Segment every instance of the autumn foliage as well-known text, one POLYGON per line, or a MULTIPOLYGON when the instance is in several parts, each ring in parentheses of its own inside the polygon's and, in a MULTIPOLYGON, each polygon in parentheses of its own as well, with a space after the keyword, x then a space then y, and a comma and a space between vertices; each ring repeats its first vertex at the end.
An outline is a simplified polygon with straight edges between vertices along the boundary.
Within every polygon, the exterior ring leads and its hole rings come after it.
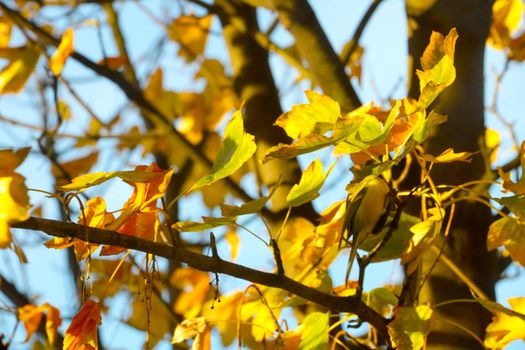
MULTIPOLYGON (((0 4, 0 57, 6 62, 0 72, 0 94, 32 94, 29 87, 42 70, 50 84, 38 93, 45 101, 52 94, 42 125, 35 126, 21 119, 0 115, 1 128, 36 128, 36 137, 17 148, 0 149, 0 249, 12 252, 17 264, 28 263, 22 236, 41 231, 48 235, 38 245, 50 249, 41 255, 67 252, 77 289, 78 305, 73 315, 35 297, 15 288, 0 275, 0 290, 12 303, 12 316, 26 328, 23 342, 36 348, 100 349, 98 332, 112 316, 113 301, 125 293, 128 314, 117 320, 145 334, 145 348, 152 348, 166 340, 182 348, 209 349, 236 344, 250 348, 286 349, 365 348, 425 349, 443 303, 475 303, 494 315, 482 334, 465 329, 477 345, 500 350, 515 340, 525 340, 525 296, 508 300, 509 308, 496 301, 449 256, 445 243, 454 237, 455 211, 465 203, 477 202, 490 207, 494 216, 488 231, 486 247, 509 265, 525 267, 525 140, 516 144, 514 161, 505 166, 495 166, 501 140, 497 131, 487 129, 475 151, 449 148, 433 155, 425 147, 447 118, 437 103, 456 79, 455 55, 462 35, 455 27, 445 33, 433 32, 417 64, 419 95, 351 106, 337 99, 302 66, 310 57, 300 50, 299 34, 290 29, 297 38, 299 48, 280 48, 254 26, 248 36, 261 47, 276 53, 299 72, 298 80, 308 80, 314 87, 305 91, 305 101, 274 117, 269 128, 281 138, 273 144, 253 124, 253 87, 242 89, 242 73, 235 71, 250 52, 237 53, 232 32, 245 30, 249 12, 260 6, 274 12, 287 29, 290 13, 279 12, 294 1, 186 1, 202 8, 198 15, 184 13, 167 21, 155 18, 185 64, 196 67, 194 80, 201 85, 196 91, 177 92, 168 88, 166 70, 157 62, 142 82, 126 49, 113 2, 94 4, 45 0, 0 4), (94 60, 75 42, 82 26, 99 28, 100 23, 72 23, 61 30, 40 14, 56 6, 69 9, 90 5, 105 13, 118 53, 94 60), (75 91, 66 73, 70 60, 81 64, 99 79, 107 79, 123 92, 138 118, 126 119, 125 108, 109 119, 101 118, 75 91), (470 299, 434 303, 419 296, 419 291, 434 271, 421 269, 427 257, 453 271, 458 282, 470 290, 470 299), (433 168, 461 163, 467 169, 474 158, 482 158, 487 170, 482 177, 460 184, 438 183, 433 179, 433 168), (402 283, 366 290, 364 284, 371 263, 397 260, 405 272, 402 283), (28 187, 21 166, 31 162, 38 151, 49 165, 53 191, 28 187), (206 57, 207 38, 215 32, 213 21, 221 21, 235 73, 218 60, 206 57), (269 270, 239 262, 239 254, 246 251, 256 259, 272 259, 269 270), (317 201, 333 182, 344 182, 344 190, 335 201, 317 201), (78 109, 86 112, 88 122, 73 135, 69 134, 78 109), (128 152, 140 153, 141 165, 126 165, 117 159, 128 152), (222 289, 223 275, 247 281, 238 288, 222 289), (61 218, 50 220, 41 209, 58 202, 61 218), (113 140, 111 165, 101 160, 107 138, 113 140), (63 161, 60 142, 70 139, 71 156, 63 161), (267 180, 272 164, 278 164, 274 182, 267 180), (46 196, 39 205, 29 199, 36 192, 46 196), (60 87, 69 91, 70 105, 61 96, 60 87), (116 182, 124 190, 104 194, 116 182), (288 170, 300 168, 298 159, 310 161, 294 174, 288 170), (349 254, 352 268, 344 278, 349 254), (364 322, 368 330, 354 330, 364 322), (351 163, 350 172, 340 167, 351 163)), ((496 0, 493 6, 493 19, 487 44, 503 52, 510 63, 525 60, 525 32, 519 30, 525 9, 522 0, 496 0)), ((345 79, 361 80, 363 46, 349 52, 345 79)), ((433 2, 407 1, 408 12, 426 11, 433 2)), ((10 339, 9 330, 0 327, 1 342, 10 339)))

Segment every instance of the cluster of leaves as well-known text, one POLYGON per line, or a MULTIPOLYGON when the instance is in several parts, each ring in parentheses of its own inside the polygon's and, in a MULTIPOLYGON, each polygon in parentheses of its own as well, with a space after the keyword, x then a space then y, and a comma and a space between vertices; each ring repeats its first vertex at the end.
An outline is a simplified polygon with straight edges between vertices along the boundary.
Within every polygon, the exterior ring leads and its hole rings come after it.
MULTIPOLYGON (((132 237, 178 246, 178 232, 199 232, 226 226, 234 260, 238 246, 237 228, 243 228, 239 216, 258 214, 268 229, 269 240, 261 239, 275 256, 276 270, 307 287, 333 295, 359 297, 368 307, 389 320, 387 342, 398 349, 422 349, 434 319, 432 305, 409 306, 401 303, 399 286, 388 286, 363 293, 362 286, 366 262, 400 259, 409 274, 418 266, 422 250, 437 249, 436 260, 440 254, 435 239, 447 235, 456 203, 473 197, 497 202, 509 211, 491 225, 487 245, 489 249, 503 248, 517 264, 525 266, 525 213, 523 209, 525 181, 523 176, 514 183, 510 174, 499 170, 503 189, 513 195, 500 198, 488 198, 472 189, 476 183, 453 186, 435 186, 430 178, 433 164, 470 160, 471 154, 450 149, 439 155, 426 154, 421 145, 430 135, 432 128, 446 121, 446 117, 430 109, 432 102, 455 80, 454 53, 457 34, 453 29, 446 37, 434 32, 421 60, 422 71, 418 71, 421 95, 417 101, 408 97, 392 102, 387 110, 370 103, 343 114, 338 102, 314 91, 306 91, 308 103, 294 106, 275 121, 294 142, 269 148, 262 160, 287 159, 333 146, 334 163, 325 171, 317 158, 303 171, 300 181, 293 186, 286 199, 290 209, 310 202, 317 198, 338 157, 349 155, 353 162, 354 179, 347 187, 348 198, 331 204, 321 212, 318 226, 301 217, 288 218, 277 227, 268 222, 263 213, 279 185, 267 190, 267 195, 238 205, 224 203, 225 186, 217 186, 223 178, 238 181, 257 148, 254 137, 244 131, 242 105, 232 116, 220 138, 216 129, 223 116, 237 104, 223 67, 218 61, 203 59, 196 77, 207 77, 208 84, 202 93, 175 93, 164 88, 161 69, 152 74, 143 95, 165 116, 180 116, 179 130, 191 144, 202 146, 207 157, 215 160, 210 170, 204 163, 194 169, 174 202, 165 203, 164 199, 174 170, 163 170, 156 164, 137 166, 134 170, 90 173, 73 177, 57 186, 66 212, 74 199, 81 203, 78 225, 108 230, 132 237), (380 177, 389 183, 396 204, 379 233, 363 241, 359 248, 369 253, 360 258, 360 280, 336 287, 328 270, 341 252, 348 202, 353 202, 373 178, 380 177), (201 222, 190 221, 170 222, 168 211, 176 200, 195 191, 202 191, 210 208, 220 204, 221 217, 203 217, 201 222), (123 180, 133 188, 132 194, 115 215, 107 210, 104 198, 94 197, 82 203, 81 193, 115 178, 123 180), (420 186, 406 193, 397 191, 402 178, 393 178, 392 168, 408 158, 417 160, 423 174, 420 186), (420 218, 403 213, 403 203, 416 199, 424 203, 420 218)), ((136 292, 145 291, 147 306, 136 298, 128 324, 140 329, 147 329, 154 343, 173 331, 172 343, 193 339, 193 349, 210 349, 212 329, 217 329, 225 346, 236 340, 251 347, 277 345, 285 349, 318 349, 338 340, 345 332, 330 340, 329 333, 344 323, 357 320, 353 313, 310 312, 306 317, 299 316, 299 325, 293 330, 279 322, 283 309, 312 304, 286 290, 254 284, 242 291, 219 297, 207 273, 181 267, 168 277, 169 284, 181 291, 172 310, 167 312, 157 286, 155 257, 148 254, 145 259, 145 278, 136 278, 140 268, 122 247, 96 244, 70 237, 57 237, 45 243, 48 248, 62 249, 73 246, 77 259, 85 265, 84 275, 92 275, 94 281, 83 304, 64 334, 64 349, 97 349, 97 330, 107 306, 104 301, 125 287, 136 292), (171 311, 185 319, 173 330, 163 320, 172 317, 171 311), (94 259, 100 247, 99 256, 119 255, 119 260, 94 259), (157 317, 151 311, 169 314, 157 317)), ((0 151, 0 248, 13 248, 23 262, 24 254, 11 235, 10 226, 28 219, 30 208, 24 178, 15 171, 27 156, 29 149, 0 151)), ((0 73, 0 93, 19 92, 23 87, 44 51, 31 41, 22 47, 8 47, 11 21, 2 16, 0 36, 0 54, 9 61, 0 73)), ((469 284, 479 302, 496 315, 487 329, 486 348, 499 349, 515 339, 524 339, 524 297, 509 300, 512 310, 489 300, 469 284)), ((523 60, 523 34, 515 37, 516 15, 524 13, 521 1, 497 1, 494 6, 495 15, 490 44, 507 51, 510 59, 523 60)), ((166 27, 167 35, 180 44, 179 54, 190 63, 202 55, 212 17, 182 16, 166 27)), ((186 160, 179 150, 181 142, 170 137, 167 127, 153 117, 156 137, 146 144, 138 127, 132 128, 118 146, 124 148, 143 144, 146 153, 163 152, 170 155, 170 163, 181 170, 186 160)), ((35 305, 29 304, 19 308, 19 319, 25 324, 28 341, 38 328, 45 313, 48 342, 53 345, 61 321, 58 310, 49 304, 35 305)), ((68 29, 48 63, 54 76, 59 76, 66 61, 73 52, 73 29, 68 29)), ((69 174, 86 173, 97 160, 96 152, 61 166, 69 174)), ((126 57, 107 57, 100 64, 113 70, 128 64, 126 57)), ((112 129, 111 125, 93 123, 88 134, 97 136, 112 129)), ((520 151, 521 171, 525 173, 525 146, 524 142, 520 151)), ((370 340, 365 338, 358 341, 367 344, 370 340)), ((359 74, 359 65, 351 69, 359 74)), ((92 142, 87 138, 78 144, 92 142)))

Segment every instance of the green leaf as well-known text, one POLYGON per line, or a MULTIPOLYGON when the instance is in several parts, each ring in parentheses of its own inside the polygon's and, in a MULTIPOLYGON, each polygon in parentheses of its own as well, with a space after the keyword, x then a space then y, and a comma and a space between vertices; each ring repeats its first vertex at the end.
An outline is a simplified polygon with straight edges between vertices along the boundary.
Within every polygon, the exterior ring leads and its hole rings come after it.
POLYGON ((300 350, 319 350, 323 349, 328 345, 329 337, 329 313, 313 312, 307 316, 304 320, 302 325, 303 327, 301 338, 301 341, 299 345, 300 350))
POLYGON ((425 118, 420 118, 414 127, 413 138, 415 142, 419 144, 426 140, 432 128, 446 121, 448 117, 437 113, 433 111, 425 118))
POLYGON ((236 220, 236 217, 221 217, 217 218, 213 217, 202 217, 203 219, 202 223, 199 222, 189 221, 178 222, 172 225, 172 228, 177 230, 180 232, 198 232, 212 229, 217 227, 234 224, 236 220))
POLYGON ((405 306, 397 307, 394 311, 393 321, 388 326, 388 331, 392 344, 392 346, 398 350, 418 350, 424 347, 426 337, 430 331, 432 324, 432 309, 426 305, 419 305, 415 307, 405 306))
POLYGON ((381 288, 376 288, 368 292, 364 292, 362 296, 363 301, 370 307, 380 314, 384 316, 388 315, 392 307, 398 304, 398 299, 393 290, 385 287, 379 287, 381 288))
POLYGON ((525 223, 512 217, 504 217, 490 224, 487 240, 487 247, 490 251, 500 246, 504 246, 514 261, 525 267, 525 223))
POLYGON ((289 145, 287 144, 280 144, 269 149, 265 154, 262 161, 264 163, 274 158, 283 159, 290 159, 302 154, 310 153, 334 144, 335 143, 335 139, 322 135, 314 133, 308 135, 289 145))
POLYGON ((340 109, 339 104, 326 95, 321 95, 314 91, 306 91, 305 93, 309 101, 309 104, 302 104, 293 106, 291 111, 283 114, 278 118, 275 124, 283 128, 292 139, 299 139, 312 133, 323 134, 332 129, 333 125, 340 116, 340 109))
POLYGON ((319 191, 323 185, 328 175, 336 164, 334 162, 324 175, 321 161, 316 158, 302 174, 299 184, 294 185, 287 196, 287 200, 290 206, 294 207, 311 201, 319 196, 319 191))
POLYGON ((266 204, 273 195, 279 186, 280 182, 274 186, 268 196, 264 196, 260 198, 247 202, 240 206, 229 205, 223 204, 220 205, 222 215, 226 217, 230 217, 243 215, 252 214, 259 212, 266 204))
POLYGON ((457 31, 454 27, 445 38, 439 33, 433 32, 431 36, 430 41, 421 58, 421 62, 423 70, 416 70, 420 81, 420 88, 421 94, 419 100, 420 105, 427 108, 443 90, 454 82, 456 75, 454 64, 454 58, 455 44, 458 37, 457 31))
POLYGON ((115 172, 98 172, 81 175, 72 179, 70 183, 62 186, 58 186, 58 189, 62 191, 82 191, 90 187, 101 184, 115 177, 118 177, 126 181, 134 183, 141 183, 148 182, 158 175, 159 173, 142 171, 117 171, 115 172))
POLYGON ((521 219, 525 221, 525 194, 514 196, 499 198, 494 198, 495 201, 504 206, 521 219))
POLYGON ((429 154, 425 154, 420 157, 429 162, 438 163, 448 163, 457 161, 461 161, 470 162, 471 158, 474 153, 467 152, 463 152, 455 153, 452 148, 448 148, 439 155, 435 157, 429 154))
MULTIPOLYGON (((390 238, 382 248, 374 257, 373 262, 385 261, 399 258, 407 249, 411 240, 414 235, 410 228, 420 221, 418 218, 401 212, 401 217, 397 227, 390 238)), ((388 229, 388 228, 376 235, 370 235, 358 248, 368 252, 369 252, 383 239, 388 229)))
POLYGON ((219 180, 231 175, 243 165, 247 161, 252 157, 256 150, 256 145, 254 141, 254 136, 244 132, 243 119, 240 109, 234 113, 231 119, 225 128, 224 139, 221 144, 212 168, 212 173, 204 176, 195 183, 186 193, 211 184, 219 180))

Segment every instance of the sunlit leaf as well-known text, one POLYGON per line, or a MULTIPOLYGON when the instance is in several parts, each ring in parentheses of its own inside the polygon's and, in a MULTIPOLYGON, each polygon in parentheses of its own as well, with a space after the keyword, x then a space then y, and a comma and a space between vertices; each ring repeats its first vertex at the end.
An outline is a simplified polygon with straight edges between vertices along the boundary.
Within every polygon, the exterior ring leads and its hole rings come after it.
POLYGON ((231 250, 231 259, 234 260, 237 258, 239 252, 240 240, 239 236, 236 231, 229 227, 228 231, 226 232, 225 237, 226 240, 230 246, 231 250))
POLYGON ((429 135, 431 130, 436 126, 443 123, 447 120, 447 116, 442 115, 432 111, 425 119, 423 115, 423 117, 419 119, 415 126, 414 125, 413 139, 419 144, 426 140, 429 135))
POLYGON ((52 173, 56 180, 57 186, 65 185, 69 182, 67 177, 73 178, 79 176, 80 174, 87 173, 93 166, 97 161, 99 153, 96 151, 91 153, 90 153, 85 156, 66 162, 60 164, 60 168, 56 166, 52 166, 52 173))
POLYGON ((432 323, 432 317, 433 311, 428 305, 419 305, 415 307, 407 306, 396 307, 394 311, 393 321, 388 324, 388 331, 393 347, 400 350, 417 350, 422 349, 425 344, 426 338, 431 329, 432 323))
POLYGON ((445 87, 449 86, 454 82, 456 75, 454 64, 454 58, 455 44, 458 37, 457 31, 454 27, 445 38, 440 33, 434 32, 432 33, 429 44, 425 50, 421 59, 422 70, 417 70, 417 74, 419 78, 421 95, 419 101, 420 104, 425 107, 429 106, 445 87))
POLYGON ((525 267, 525 223, 514 218, 510 217, 504 217, 490 224, 487 240, 487 247, 490 251, 500 246, 504 246, 514 261, 525 267))
POLYGON ((259 294, 255 293, 249 296, 247 301, 242 305, 241 316, 241 320, 251 324, 251 333, 256 341, 262 342, 271 337, 278 328, 276 324, 275 320, 278 319, 283 305, 283 299, 286 294, 283 290, 270 288, 263 288, 261 291, 264 297, 265 302, 263 302, 259 294))
POLYGON ((200 271, 190 268, 179 268, 172 273, 169 279, 170 285, 179 289, 180 293, 175 303, 174 308, 175 312, 182 315, 186 318, 192 318, 197 317, 202 309, 204 302, 213 295, 213 289, 210 284, 210 278, 207 272, 200 271))
POLYGON ((435 157, 429 154, 425 154, 420 157, 426 161, 436 163, 447 163, 451 162, 460 161, 470 162, 472 157, 473 153, 467 152, 463 152, 455 153, 452 148, 448 148, 439 155, 435 157))
POLYGON ((60 326, 62 321, 60 317, 60 313, 58 309, 47 303, 37 306, 32 304, 28 304, 22 307, 18 308, 18 313, 20 321, 22 321, 26 330, 26 336, 25 341, 26 343, 38 329, 42 318, 45 313, 46 320, 45 329, 49 344, 54 344, 57 336, 58 327, 60 326))
POLYGON ((98 349, 98 345, 97 326, 102 323, 100 307, 100 304, 92 300, 86 300, 83 304, 80 310, 73 318, 70 325, 65 332, 63 350, 73 350, 98 349))
POLYGON ((313 133, 322 135, 330 129, 340 115, 340 109, 339 104, 326 95, 321 95, 313 91, 306 90, 305 93, 310 103, 306 104, 294 105, 291 111, 283 114, 278 118, 275 124, 283 128, 292 139, 299 139, 313 133))
POLYGON ((17 93, 21 91, 25 85, 26 82, 34 70, 41 53, 41 49, 35 44, 27 44, 27 46, 20 48, 0 48, 0 56, 4 58, 8 59, 9 63, 0 71, 0 94, 17 93))
POLYGON ((291 207, 298 206, 313 200, 319 196, 319 191, 323 185, 327 177, 333 168, 335 163, 323 174, 322 164, 319 159, 316 158, 303 172, 299 183, 293 186, 286 199, 291 207))
POLYGON ((299 345, 299 349, 304 350, 319 350, 323 349, 328 345, 329 335, 329 313, 313 312, 306 317, 302 323, 303 330, 301 336, 301 341, 299 345))
POLYGON ((13 175, 8 177, 0 177, 0 248, 3 249, 7 248, 11 243, 12 238, 9 226, 9 224, 20 221, 23 221, 29 218, 29 199, 27 193, 27 188, 24 183, 24 178, 14 172, 13 175))
POLYGON ((213 16, 209 15, 202 17, 197 17, 193 15, 183 15, 174 20, 168 27, 168 37, 180 44, 179 55, 185 58, 187 62, 193 61, 199 56, 203 54, 211 24, 213 16))
POLYGON ((74 32, 72 28, 68 28, 64 33, 60 42, 60 43, 52 57, 50 58, 49 65, 50 69, 53 73, 56 76, 60 75, 66 61, 73 52, 74 50, 73 46, 74 36, 74 32))
POLYGON ((232 224, 236 222, 236 217, 203 217, 203 223, 198 222, 188 221, 179 222, 175 223, 172 227, 177 230, 181 232, 196 232, 213 229, 213 228, 232 224))
MULTIPOLYGON (((173 314, 166 306, 166 302, 162 300, 160 295, 153 292, 149 300, 145 300, 142 294, 146 287, 143 281, 137 282, 138 278, 134 277, 133 279, 136 286, 135 295, 132 303, 130 303, 131 314, 126 323, 140 332, 143 332, 149 328, 149 346, 153 349, 157 343, 165 338, 167 334, 171 333, 173 329, 169 320, 173 320, 173 314)), ((157 290, 161 290, 163 286, 159 283, 153 284, 157 290)), ((140 348, 146 348, 144 345, 140 348)))
POLYGON ((212 173, 203 177, 194 184, 188 192, 195 190, 201 187, 209 185, 221 179, 231 175, 242 166, 245 162, 249 160, 255 152, 256 146, 254 140, 254 136, 244 132, 243 119, 240 110, 235 112, 225 129, 224 138, 221 144, 216 158, 213 164, 212 173))
POLYGON ((522 0, 497 0, 493 2, 492 11, 492 23, 490 29, 490 33, 487 42, 489 45, 497 49, 504 49, 508 44, 514 31, 518 29, 522 20, 525 6, 522 0))
POLYGON ((179 343, 185 341, 185 340, 194 338, 192 350, 206 350, 211 349, 211 331, 205 318, 201 317, 191 320, 185 320, 180 323, 176 328, 172 340, 172 344, 179 343))
POLYGON ((258 213, 266 204, 268 202, 279 186, 277 183, 272 189, 268 195, 245 203, 240 206, 235 206, 231 205, 221 204, 221 212, 223 216, 227 217, 231 217, 250 214, 258 213))
POLYGON ((512 309, 515 313, 519 313, 523 317, 512 316, 507 312, 497 312, 491 323, 486 327, 486 336, 484 342, 485 346, 490 349, 502 349, 515 340, 521 340, 525 341, 525 298, 510 298, 508 301, 512 309))
POLYGON ((502 169, 498 167, 498 173, 500 176, 502 181, 502 185, 504 189, 504 192, 512 191, 517 195, 525 194, 525 141, 523 141, 520 148, 520 159, 521 175, 517 182, 514 182, 511 178, 511 172, 505 174, 502 169))
POLYGON ((104 172, 97 172, 83 175, 73 178, 69 184, 57 187, 64 191, 81 191, 93 186, 101 184, 115 177, 118 177, 126 181, 134 183, 147 183, 154 179, 157 175, 152 172, 148 172, 140 170, 136 171, 126 171, 104 172))
POLYGON ((7 19, 6 17, 2 16, 0 16, 0 48, 3 48, 8 47, 11 38, 12 26, 12 22, 7 19))
POLYGON ((277 146, 271 147, 265 154, 262 161, 264 163, 274 158, 285 159, 293 158, 299 155, 309 153, 334 144, 335 143, 334 139, 320 134, 312 133, 289 145, 287 144, 280 144, 277 146))

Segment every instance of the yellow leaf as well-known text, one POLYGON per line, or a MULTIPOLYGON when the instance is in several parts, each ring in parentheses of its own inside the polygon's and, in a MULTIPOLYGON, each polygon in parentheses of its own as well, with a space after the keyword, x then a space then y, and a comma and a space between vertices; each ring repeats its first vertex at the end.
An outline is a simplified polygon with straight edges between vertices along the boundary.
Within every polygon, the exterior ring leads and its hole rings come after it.
POLYGON ((74 50, 73 45, 74 37, 74 33, 72 28, 68 28, 64 33, 62 37, 61 41, 55 52, 51 58, 49 63, 49 67, 55 76, 59 76, 63 68, 68 57, 72 54, 74 50))
POLYGON ((19 318, 23 323, 26 329, 26 337, 25 341, 26 343, 39 328, 43 314, 46 312, 46 333, 48 337, 49 344, 54 344, 56 337, 58 328, 61 324, 62 320, 61 321, 59 310, 47 303, 46 303, 38 307, 36 305, 28 304, 18 309, 19 318))
POLYGON ((501 168, 498 168, 498 173, 500 176, 502 181, 502 185, 504 189, 503 192, 507 192, 511 191, 518 195, 525 194, 525 141, 523 141, 521 145, 520 152, 520 156, 521 176, 517 182, 512 181, 511 176, 511 172, 506 173, 505 174, 501 168))
POLYGON ((181 290, 180 294, 175 302, 174 309, 178 314, 182 314, 186 318, 195 318, 200 312, 204 303, 212 294, 212 290, 208 273, 189 268, 181 268, 174 271, 169 280, 171 285, 181 290))
POLYGON ((321 135, 332 129, 333 125, 340 116, 340 108, 338 103, 325 95, 321 95, 314 91, 307 90, 305 93, 310 103, 297 105, 293 106, 291 111, 283 114, 278 118, 275 124, 283 128, 292 139, 298 139, 313 133, 321 135))
POLYGON ((102 323, 100 307, 100 304, 92 300, 86 300, 83 304, 80 310, 73 318, 70 325, 65 332, 63 350, 97 350, 98 348, 97 326, 102 323))
POLYGON ((283 159, 290 159, 302 154, 309 153, 314 151, 334 144, 334 140, 331 138, 320 134, 312 133, 289 145, 287 144, 280 144, 267 150, 262 160, 262 164, 274 158, 283 159))
POLYGON ((490 224, 487 240, 487 247, 490 251, 500 246, 504 246, 514 261, 525 267, 525 223, 512 217, 504 217, 490 224))
POLYGON ((60 169, 56 166, 52 166, 52 173, 56 180, 56 185, 59 186, 65 185, 69 182, 67 177, 73 178, 78 176, 81 174, 87 173, 98 160, 98 150, 85 156, 66 162, 59 164, 61 165, 60 169), (64 175, 63 169, 66 173, 64 175))
POLYGON ((13 174, 15 169, 24 161, 28 154, 31 148, 21 148, 23 149, 13 150, 8 149, 4 150, 0 150, 0 176, 9 176, 13 174))
POLYGON ((470 162, 472 157, 473 153, 467 152, 463 152, 455 153, 452 148, 448 148, 439 155, 435 157, 429 154, 425 154, 420 157, 429 162, 438 163, 447 163, 451 162, 460 161, 470 162))
POLYGON ((406 10, 409 15, 414 16, 420 16, 432 7, 436 1, 437 0, 406 0, 406 10))
POLYGON ((242 106, 241 109, 235 112, 226 126, 223 139, 213 165, 211 174, 206 175, 199 179, 187 192, 188 193, 192 191, 211 184, 219 180, 231 175, 250 159, 255 152, 257 147, 254 140, 254 136, 245 132, 242 113, 241 114, 242 106))
POLYGON ((29 201, 27 193, 27 188, 24 183, 24 178, 14 172, 10 177, 0 177, 0 248, 4 249, 8 247, 11 243, 12 238, 9 226, 9 224, 18 221, 23 221, 29 218, 29 201))
POLYGON ((28 44, 20 49, 16 48, 8 48, 2 49, 2 58, 7 58, 9 62, 0 72, 0 94, 17 93, 21 91, 29 77, 32 74, 40 56, 41 50, 36 44, 28 44))
POLYGON ((523 16, 524 8, 523 0, 497 0, 493 3, 492 12, 492 22, 488 39, 488 44, 496 49, 504 49, 509 43, 511 36, 515 30, 519 28, 523 16))
POLYGON ((497 155, 499 146, 501 141, 500 137, 499 132, 493 129, 487 128, 486 127, 484 140, 485 142, 485 147, 489 155, 490 159, 490 163, 493 164, 496 162, 497 155))
POLYGON ((211 349, 211 335, 210 328, 205 318, 204 317, 200 317, 195 319, 182 321, 176 328, 172 340, 172 344, 179 343, 184 341, 188 339, 195 338, 193 342, 192 350, 206 350, 211 349))
POLYGON ((425 344, 426 338, 431 329, 432 323, 432 309, 426 305, 419 305, 415 307, 407 306, 396 307, 394 311, 393 321, 388 326, 388 331, 393 347, 399 350, 420 350, 425 344))
POLYGON ((229 228, 225 236, 226 241, 229 243, 231 250, 231 260, 235 260, 238 255, 240 242, 239 236, 235 230, 231 228, 229 228))
MULTIPOLYGON (((484 342, 485 346, 490 349, 502 349, 513 341, 521 339, 521 340, 525 341, 525 322, 524 318, 513 316, 502 312, 498 312, 486 329, 486 336, 484 342)), ((510 298, 508 301, 513 311, 517 312, 525 316, 525 298, 510 298)))
POLYGON ((8 47, 10 41, 12 28, 12 23, 6 17, 2 16, 0 18, 0 48, 3 48, 8 47))
POLYGON ((446 37, 436 32, 432 33, 429 44, 425 50, 421 59, 422 70, 417 70, 417 74, 419 78, 421 95, 419 101, 422 106, 427 107, 439 94, 446 87, 450 85, 454 82, 456 75, 454 64, 454 60, 455 44, 458 37, 457 31, 453 27, 446 37))
POLYGON ((335 161, 323 175, 322 163, 316 158, 303 172, 299 183, 293 186, 286 199, 291 207, 298 206, 313 200, 319 196, 319 191, 323 185, 327 177, 335 165, 335 161))
MULTIPOLYGON (((166 306, 166 302, 161 299, 157 294, 153 293, 151 296, 150 300, 145 300, 145 298, 142 294, 146 288, 143 282, 138 282, 141 284, 137 287, 138 293, 130 306, 131 308, 131 315, 126 323, 141 332, 145 332, 146 328, 150 330, 150 336, 149 345, 152 350, 157 342, 165 338, 166 334, 170 333, 172 329, 170 322, 173 318, 172 314, 166 306)), ((163 286, 159 284, 154 284, 157 289, 162 290, 163 286)), ((135 286, 137 283, 137 277, 133 278, 135 286)))
POLYGON ((203 54, 211 25, 211 23, 213 16, 209 15, 202 17, 197 17, 193 15, 188 15, 186 16, 180 16, 172 22, 168 28, 168 37, 180 44, 179 55, 185 58, 187 62, 190 62, 199 56, 203 54))

